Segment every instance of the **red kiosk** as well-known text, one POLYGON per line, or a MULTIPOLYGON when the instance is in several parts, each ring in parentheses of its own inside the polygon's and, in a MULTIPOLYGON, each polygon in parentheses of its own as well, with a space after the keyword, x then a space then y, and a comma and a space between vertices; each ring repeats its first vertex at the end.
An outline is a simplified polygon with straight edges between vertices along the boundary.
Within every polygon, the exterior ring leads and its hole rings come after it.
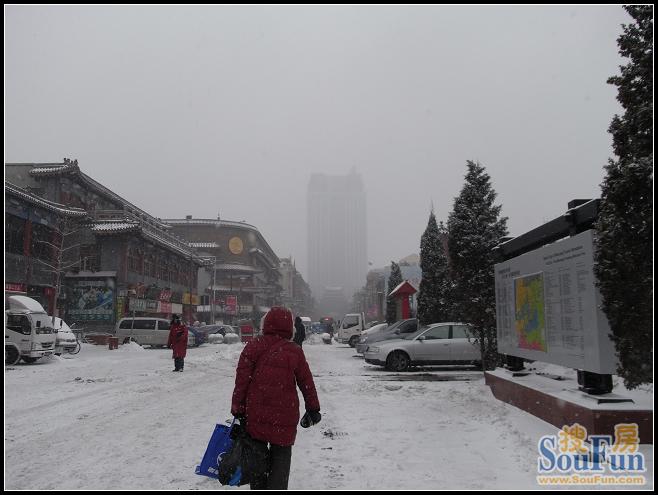
POLYGON ((410 303, 410 297, 414 295, 417 291, 417 290, 409 281, 405 280, 390 292, 389 297, 393 297, 396 301, 396 319, 398 320, 411 318, 410 303))

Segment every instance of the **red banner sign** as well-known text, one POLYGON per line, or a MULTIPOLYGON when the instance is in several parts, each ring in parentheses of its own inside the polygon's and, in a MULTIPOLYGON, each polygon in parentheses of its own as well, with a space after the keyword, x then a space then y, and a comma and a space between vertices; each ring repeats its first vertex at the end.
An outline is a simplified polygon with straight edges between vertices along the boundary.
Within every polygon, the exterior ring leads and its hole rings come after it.
POLYGON ((233 315, 237 315, 237 296, 226 296, 225 301, 226 301, 225 308, 225 313, 233 315))
POLYGON ((5 289, 6 291, 19 292, 27 292, 25 284, 15 283, 5 283, 5 289))

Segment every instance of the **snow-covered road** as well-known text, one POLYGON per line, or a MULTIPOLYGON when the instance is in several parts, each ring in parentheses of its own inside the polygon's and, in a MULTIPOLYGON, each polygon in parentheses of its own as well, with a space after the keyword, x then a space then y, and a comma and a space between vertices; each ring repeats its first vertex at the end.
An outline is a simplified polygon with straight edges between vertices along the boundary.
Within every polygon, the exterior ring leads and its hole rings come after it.
MULTIPOLYGON (((208 345, 188 350, 184 373, 172 373, 171 351, 125 345, 116 350, 85 344, 79 355, 56 357, 47 362, 5 368, 5 489, 221 489, 216 481, 193 474, 216 422, 228 420, 235 368, 243 345, 208 345)), ((430 372, 458 380, 439 381, 418 373, 412 381, 367 364, 345 345, 304 344, 304 349, 314 376, 322 408, 322 423, 308 429, 299 428, 292 459, 289 489, 536 489, 537 441, 542 434, 555 434, 553 426, 495 399, 478 372, 463 369, 430 372)))

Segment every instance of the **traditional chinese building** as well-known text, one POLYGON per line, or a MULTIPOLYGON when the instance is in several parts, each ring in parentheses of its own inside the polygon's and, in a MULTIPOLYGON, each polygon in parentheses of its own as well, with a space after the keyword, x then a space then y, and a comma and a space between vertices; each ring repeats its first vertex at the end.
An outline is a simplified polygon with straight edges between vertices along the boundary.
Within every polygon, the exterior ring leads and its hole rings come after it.
POLYGON ((199 274, 199 291, 207 294, 207 303, 203 308, 204 322, 221 321, 234 323, 240 319, 246 318, 257 321, 273 305, 280 304, 281 290, 279 269, 279 259, 256 227, 247 223, 215 219, 197 219, 188 216, 183 219, 168 219, 162 220, 172 227, 172 231, 184 239, 204 256, 213 258, 214 264, 199 274))
MULTIPOLYGON (((119 318, 128 315, 150 315, 168 317, 173 313, 181 313, 189 321, 196 319, 198 271, 205 262, 198 252, 171 232, 171 227, 132 204, 83 173, 76 162, 65 159, 63 163, 35 164, 5 164, 5 174, 14 187, 35 198, 64 209, 61 213, 66 218, 79 211, 84 212, 86 220, 83 226, 68 226, 60 222, 60 234, 67 238, 63 247, 62 262, 59 272, 62 280, 61 295, 57 305, 68 321, 79 322, 85 326, 111 328, 119 318)), ((21 216, 9 212, 5 222, 15 222, 18 230, 21 216)), ((19 280, 14 283, 35 284, 33 279, 19 280)), ((26 202, 23 209, 29 212, 33 206, 26 202)))
POLYGON ((40 302, 49 314, 53 314, 55 307, 56 289, 58 284, 57 267, 59 260, 59 246, 62 240, 60 227, 67 223, 73 226, 79 226, 89 220, 86 211, 79 208, 72 208, 43 199, 9 182, 5 182, 5 295, 26 295, 40 302))

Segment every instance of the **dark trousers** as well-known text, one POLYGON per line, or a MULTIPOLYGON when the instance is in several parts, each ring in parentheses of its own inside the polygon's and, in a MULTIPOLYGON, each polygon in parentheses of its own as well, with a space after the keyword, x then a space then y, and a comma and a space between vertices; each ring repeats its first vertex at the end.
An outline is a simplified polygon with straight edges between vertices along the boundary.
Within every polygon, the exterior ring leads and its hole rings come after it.
POLYGON ((184 366, 184 358, 174 358, 175 366, 175 370, 182 370, 184 366))
POLYGON ((292 446, 281 446, 270 444, 268 449, 268 443, 253 440, 254 447, 267 455, 267 461, 264 466, 265 471, 253 474, 250 486, 251 490, 262 490, 266 489, 277 490, 287 490, 290 470, 292 446))

